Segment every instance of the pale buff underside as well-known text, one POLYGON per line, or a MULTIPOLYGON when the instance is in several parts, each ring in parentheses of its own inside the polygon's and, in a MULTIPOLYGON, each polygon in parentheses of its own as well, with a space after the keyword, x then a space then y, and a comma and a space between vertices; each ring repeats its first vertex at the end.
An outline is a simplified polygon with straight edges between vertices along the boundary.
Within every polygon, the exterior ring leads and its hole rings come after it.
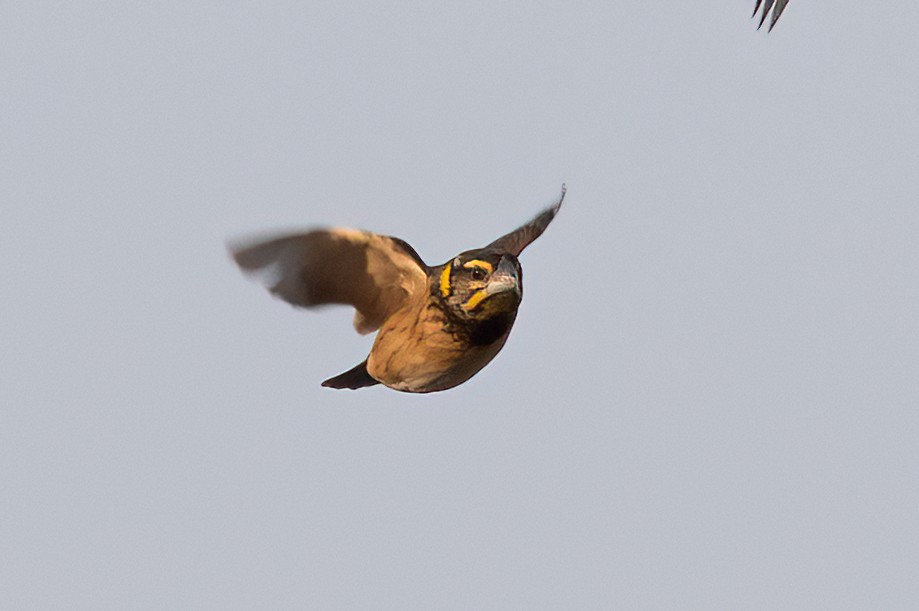
POLYGON ((478 347, 467 347, 444 330, 444 314, 420 295, 385 321, 379 331, 368 359, 367 368, 371 376, 387 386, 398 390, 412 392, 432 392, 448 389, 463 383, 489 363, 502 348, 507 338, 506 334, 488 346, 478 347))

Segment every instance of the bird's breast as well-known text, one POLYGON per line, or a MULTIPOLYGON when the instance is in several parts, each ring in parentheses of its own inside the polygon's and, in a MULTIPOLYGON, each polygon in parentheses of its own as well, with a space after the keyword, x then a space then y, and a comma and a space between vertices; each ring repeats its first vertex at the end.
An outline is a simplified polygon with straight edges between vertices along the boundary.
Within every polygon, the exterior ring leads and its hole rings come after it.
POLYGON ((514 319, 469 326, 460 329, 440 307, 429 302, 397 312, 385 321, 378 334, 368 359, 368 373, 386 386, 402 391, 423 393, 449 389, 468 380, 492 360, 505 344, 514 319))

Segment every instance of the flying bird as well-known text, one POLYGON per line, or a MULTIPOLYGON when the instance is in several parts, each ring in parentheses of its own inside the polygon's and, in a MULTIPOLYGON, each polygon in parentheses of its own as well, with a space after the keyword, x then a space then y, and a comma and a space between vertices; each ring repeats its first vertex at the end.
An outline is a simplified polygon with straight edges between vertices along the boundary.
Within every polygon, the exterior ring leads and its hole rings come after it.
POLYGON ((768 29, 768 31, 771 31, 787 5, 789 0, 757 0, 753 14, 754 18, 762 5, 762 12, 759 24, 757 29, 761 28, 765 22, 770 9, 772 10, 772 15, 768 29))
POLYGON ((522 270, 518 257, 525 248, 542 234, 561 207, 566 191, 564 184, 559 199, 529 222, 482 248, 462 252, 444 264, 429 267, 409 244, 400 239, 360 230, 337 228, 276 236, 264 241, 229 247, 237 264, 279 298, 295 306, 310 308, 326 304, 346 304, 355 307, 354 326, 360 334, 378 332, 368 357, 354 368, 324 381, 322 386, 339 389, 356 389, 381 383, 395 390, 417 393, 443 391, 465 382, 490 362, 504 346, 516 317, 522 296, 522 270))

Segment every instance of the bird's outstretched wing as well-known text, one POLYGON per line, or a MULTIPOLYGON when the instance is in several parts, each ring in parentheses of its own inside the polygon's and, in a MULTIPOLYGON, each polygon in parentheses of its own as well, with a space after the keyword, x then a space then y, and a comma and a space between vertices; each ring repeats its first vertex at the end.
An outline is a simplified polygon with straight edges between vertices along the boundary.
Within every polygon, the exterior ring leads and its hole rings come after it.
POLYGON ((231 254, 243 271, 252 276, 278 297, 296 306, 309 307, 327 304, 350 304, 356 308, 354 324, 359 333, 366 334, 378 329, 383 322, 415 295, 426 290, 427 267, 411 246, 399 239, 351 229, 313 230, 309 233, 281 235, 262 240, 230 244, 231 254))
POLYGON ((768 30, 771 31, 787 5, 789 0, 757 0, 753 13, 754 18, 762 5, 762 12, 759 24, 758 29, 762 27, 766 20, 771 8, 772 14, 768 30))
POLYGON ((559 198, 553 205, 546 209, 526 224, 490 243, 485 249, 506 253, 510 253, 517 256, 531 243, 541 235, 556 215, 561 206, 566 194, 566 186, 562 185, 561 194, 559 198))

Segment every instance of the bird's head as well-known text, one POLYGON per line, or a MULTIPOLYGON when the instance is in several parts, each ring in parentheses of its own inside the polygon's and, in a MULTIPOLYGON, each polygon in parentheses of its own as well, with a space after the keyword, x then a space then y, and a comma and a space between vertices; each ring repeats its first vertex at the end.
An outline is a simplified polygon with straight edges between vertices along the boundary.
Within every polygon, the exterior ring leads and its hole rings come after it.
POLYGON ((461 320, 481 321, 515 314, 522 298, 522 270, 516 255, 486 249, 463 252, 441 268, 435 290, 446 306, 461 320))

